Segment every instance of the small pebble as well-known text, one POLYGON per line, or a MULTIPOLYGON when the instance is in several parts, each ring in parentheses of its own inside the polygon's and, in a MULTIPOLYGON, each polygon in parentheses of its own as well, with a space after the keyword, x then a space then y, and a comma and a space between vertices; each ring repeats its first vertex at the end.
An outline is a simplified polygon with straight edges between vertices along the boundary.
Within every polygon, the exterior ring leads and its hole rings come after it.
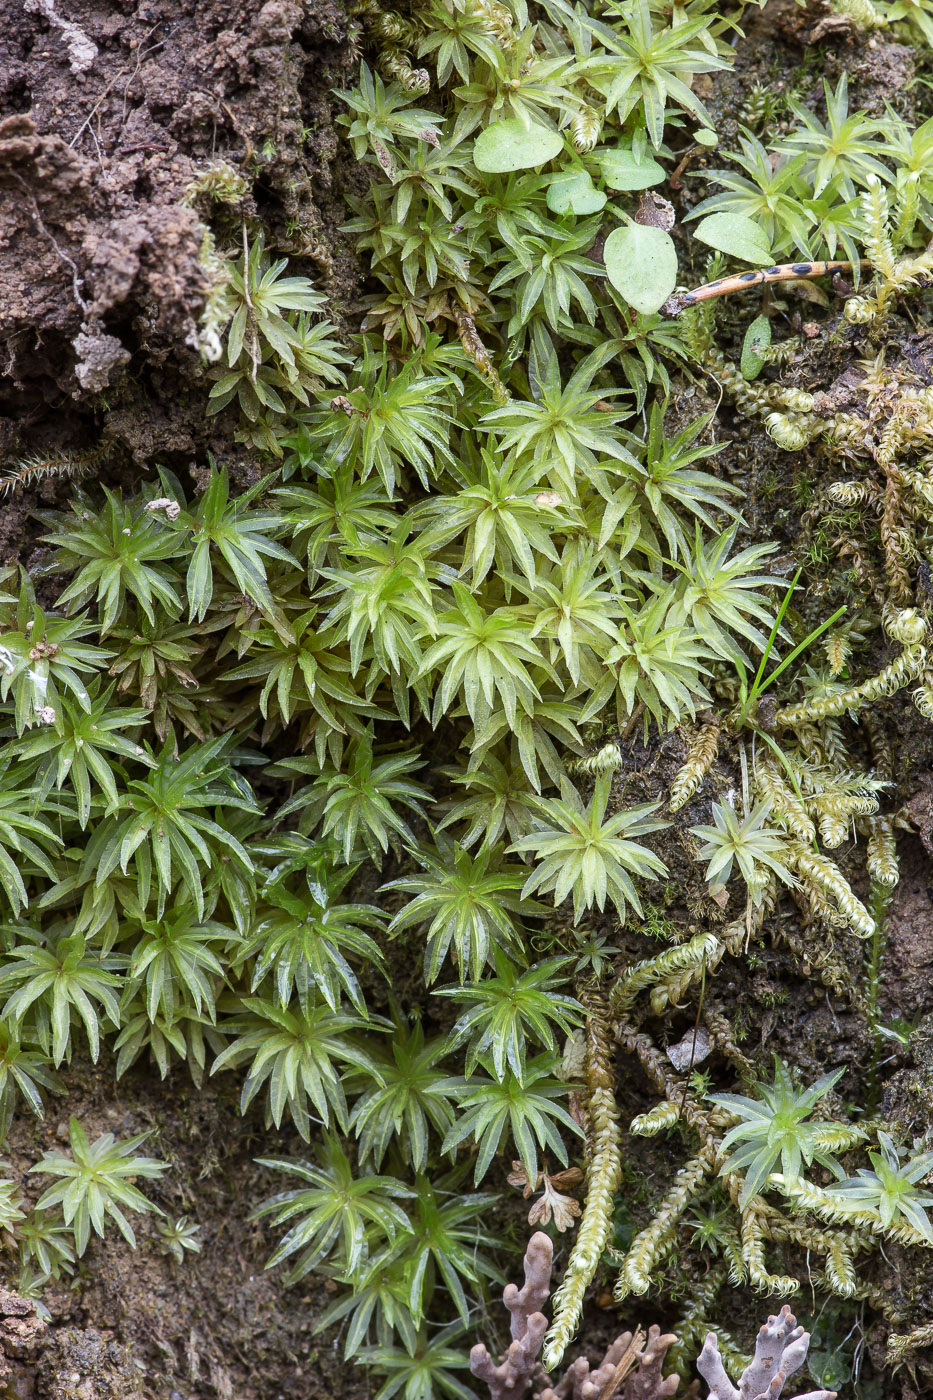
POLYGON ((688 1032, 681 1041, 667 1048, 666 1054, 676 1070, 682 1071, 700 1063, 708 1057, 712 1048, 712 1042, 707 1032, 702 1027, 696 1030, 688 1032))

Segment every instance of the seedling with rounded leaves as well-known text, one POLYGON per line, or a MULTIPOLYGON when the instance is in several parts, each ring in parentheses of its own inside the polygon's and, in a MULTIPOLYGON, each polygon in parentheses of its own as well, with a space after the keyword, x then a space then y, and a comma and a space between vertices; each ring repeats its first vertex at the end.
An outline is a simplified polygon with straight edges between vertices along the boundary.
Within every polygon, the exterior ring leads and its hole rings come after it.
POLYGON ((710 213, 694 229, 694 235, 698 240, 719 251, 759 266, 774 264, 774 254, 759 225, 750 218, 736 212, 710 213))
POLYGON ((633 221, 612 231, 606 240, 604 250, 606 273, 611 283, 631 307, 643 314, 653 314, 659 310, 672 293, 676 285, 678 264, 676 249, 670 234, 660 228, 642 225, 633 221))
POLYGON ((665 180, 665 169, 645 151, 639 154, 634 149, 622 147, 616 149, 608 148, 597 149, 593 154, 603 181, 608 188, 619 191, 640 191, 661 183, 665 180))
POLYGON ((608 198, 604 191, 597 189, 590 175, 585 169, 566 171, 552 177, 548 186, 546 200, 548 208, 558 214, 570 213, 583 216, 598 212, 606 205, 608 198))
POLYGON ((543 165, 554 159, 563 149, 563 139, 558 133, 543 126, 523 122, 518 118, 510 118, 490 124, 475 140, 473 157, 477 169, 487 173, 500 174, 543 165))
POLYGON ((740 365, 743 376, 750 381, 758 377, 766 362, 765 355, 771 344, 771 323, 767 316, 760 314, 749 326, 744 337, 740 365))

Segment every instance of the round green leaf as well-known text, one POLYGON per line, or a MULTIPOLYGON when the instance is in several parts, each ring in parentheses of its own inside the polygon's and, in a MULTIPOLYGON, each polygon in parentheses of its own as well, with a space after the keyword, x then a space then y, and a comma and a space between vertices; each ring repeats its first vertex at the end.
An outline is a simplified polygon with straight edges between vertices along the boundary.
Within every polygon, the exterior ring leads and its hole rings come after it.
POLYGON ((673 241, 667 233, 659 229, 632 223, 611 233, 605 242, 604 257, 607 274, 611 283, 634 309, 646 315, 658 310, 674 290, 677 276, 677 256, 673 241))
POLYGON ((746 261, 761 265, 773 264, 773 255, 763 232, 758 225, 746 216, 728 213, 710 214, 700 221, 695 231, 696 238, 717 250, 746 261))
POLYGON ((520 119, 512 118, 497 122, 485 129, 474 142, 473 160, 478 169, 487 173, 507 173, 544 164, 557 156, 564 148, 563 138, 557 133, 539 125, 526 126, 520 119))
POLYGON ((621 149, 613 150, 605 149, 596 152, 603 180, 609 188, 622 191, 639 190, 647 188, 662 182, 665 178, 665 170, 646 153, 638 157, 629 149, 621 149))
POLYGON ((818 1386, 825 1387, 840 1388, 852 1378, 852 1365, 847 1357, 834 1351, 820 1351, 807 1356, 807 1366, 810 1374, 818 1386))
POLYGON ((607 201, 605 193, 596 189, 589 174, 583 170, 561 173, 553 178, 548 187, 546 200, 548 208, 557 214, 572 213, 576 215, 585 215, 597 212, 603 208, 607 201))
POLYGON ((740 365, 742 374, 746 380, 753 380, 760 374, 765 362, 762 352, 771 345, 771 323, 766 316, 760 315, 749 326, 743 342, 740 365))
POLYGON ((716 133, 708 128, 699 128, 694 134, 694 141, 701 146, 711 149, 715 148, 718 144, 718 137, 716 133))

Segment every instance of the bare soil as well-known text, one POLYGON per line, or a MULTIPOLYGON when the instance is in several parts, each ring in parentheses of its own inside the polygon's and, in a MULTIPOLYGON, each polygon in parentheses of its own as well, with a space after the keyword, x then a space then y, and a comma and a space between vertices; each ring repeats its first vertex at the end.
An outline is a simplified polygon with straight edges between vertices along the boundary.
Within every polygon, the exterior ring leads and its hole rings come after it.
POLYGON ((110 1131, 120 1138, 150 1130, 144 1151, 168 1161, 171 1168, 160 1181, 146 1183, 147 1196, 173 1220, 184 1214, 200 1225, 201 1252, 177 1264, 164 1248, 154 1215, 132 1217, 138 1248, 134 1251, 112 1230, 103 1245, 92 1241, 73 1287, 52 1287, 42 1296, 52 1320, 27 1347, 8 1343, 0 1322, 0 1346, 7 1354, 11 1375, 4 1378, 17 1400, 214 1400, 322 1400, 326 1397, 360 1400, 367 1394, 363 1373, 344 1363, 334 1337, 322 1343, 311 1334, 315 1321, 331 1300, 323 1284, 312 1280, 286 1291, 264 1265, 270 1251, 269 1233, 249 1219, 250 1212, 281 1185, 254 1162, 257 1156, 301 1157, 305 1148, 296 1134, 263 1129, 261 1115, 239 1116, 235 1078, 195 1085, 179 1074, 164 1084, 146 1071, 132 1071, 115 1084, 112 1061, 96 1066, 80 1065, 68 1076, 68 1098, 53 1100, 43 1124, 20 1118, 14 1127, 6 1174, 22 1182, 25 1195, 34 1202, 48 1180, 27 1175, 44 1150, 68 1148, 68 1115, 76 1114, 90 1137, 110 1131))
POLYGON ((339 105, 331 90, 344 84, 356 68, 342 8, 329 0, 150 0, 70 0, 68 35, 57 25, 52 0, 3 0, 0 4, 0 454, 81 452, 102 447, 129 478, 157 461, 182 468, 208 444, 231 447, 204 416, 204 374, 195 346, 205 287, 197 213, 185 203, 185 190, 210 161, 222 159, 252 175, 256 203, 280 245, 341 306, 347 306, 360 279, 338 231, 349 164, 333 123, 339 105))

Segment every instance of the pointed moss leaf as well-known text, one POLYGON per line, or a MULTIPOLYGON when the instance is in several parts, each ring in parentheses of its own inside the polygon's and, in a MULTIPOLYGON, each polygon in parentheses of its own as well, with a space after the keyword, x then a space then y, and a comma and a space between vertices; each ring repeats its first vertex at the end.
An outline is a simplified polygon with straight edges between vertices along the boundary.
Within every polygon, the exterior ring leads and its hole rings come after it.
POLYGON ((746 380, 753 380, 760 374, 765 362, 762 352, 768 349, 771 343, 771 324, 766 316, 760 315, 749 326, 743 342, 740 365, 741 371, 746 380))
POLYGON ((632 223, 612 232, 606 240, 604 252, 605 265, 610 282, 634 309, 644 314, 650 314, 658 310, 674 290, 677 274, 677 256, 673 241, 664 230, 632 223))
POLYGON ((589 174, 583 170, 562 173, 554 177, 547 189, 547 205, 550 210, 558 214, 571 213, 575 215, 585 215, 597 212, 603 208, 607 201, 605 193, 596 189, 589 174))
POLYGON ((660 183, 665 179, 664 169, 648 154, 637 155, 631 150, 623 149, 613 150, 605 149, 596 152, 603 180, 609 188, 622 191, 641 190, 660 183))
POLYGON ((761 265, 770 265, 774 260, 767 239, 758 225, 748 217, 729 213, 709 214, 696 227, 695 236, 701 241, 722 252, 749 262, 761 265))
POLYGON ((563 138, 559 134, 539 125, 527 125, 521 120, 514 118, 496 122, 484 130, 477 138, 474 145, 473 159, 478 169, 487 173, 506 173, 541 165, 555 158, 564 148, 563 138))

